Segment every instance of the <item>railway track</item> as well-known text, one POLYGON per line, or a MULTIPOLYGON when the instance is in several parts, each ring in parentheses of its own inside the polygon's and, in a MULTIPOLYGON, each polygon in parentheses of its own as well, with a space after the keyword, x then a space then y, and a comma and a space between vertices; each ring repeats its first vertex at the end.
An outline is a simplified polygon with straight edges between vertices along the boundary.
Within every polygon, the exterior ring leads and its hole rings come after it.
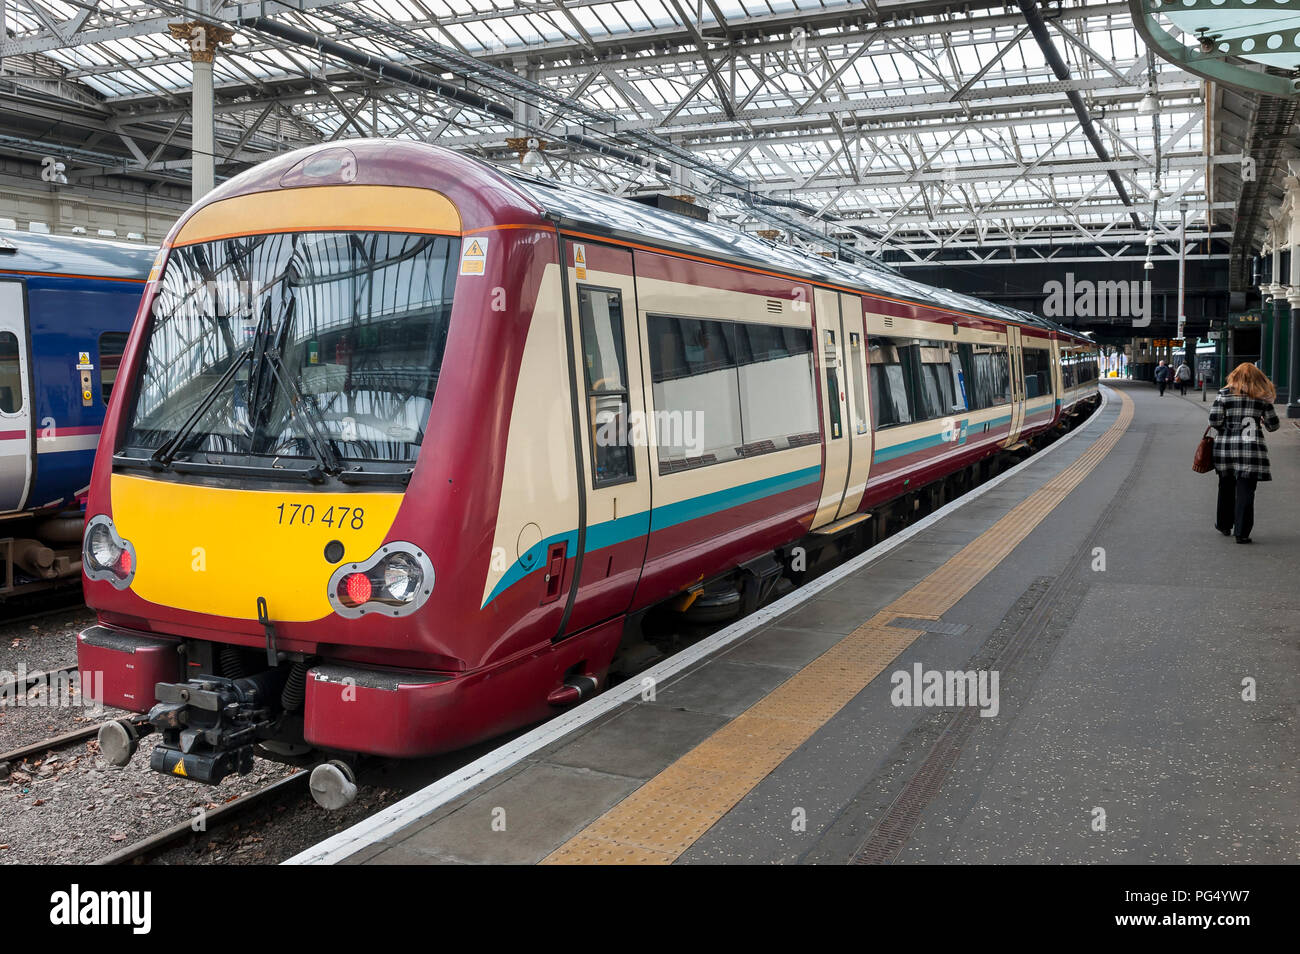
POLYGON ((71 663, 41 671, 25 672, 20 676, 16 675, 0 680, 0 697, 7 696, 11 697, 17 693, 25 692, 32 686, 40 682, 52 683, 62 676, 65 677, 78 670, 77 664, 71 663))
POLYGON ((0 753, 0 766, 7 765, 12 766, 35 757, 42 757, 77 742, 95 737, 103 723, 95 723, 33 743, 27 744, 7 752, 0 753))
POLYGON ((308 796, 309 771, 299 771, 264 787, 242 796, 206 812, 202 817, 202 827, 196 829, 194 819, 177 823, 97 860, 95 865, 109 865, 146 864, 188 839, 210 839, 214 833, 257 812, 270 810, 281 804, 297 802, 308 796))
MULTIPOLYGON (((81 727, 0 753, 0 767, 13 767, 27 760, 44 757, 69 745, 95 737, 103 723, 96 723, 81 727)), ((77 671, 78 667, 73 663, 42 671, 28 672, 0 681, 0 698, 12 699, 27 692, 30 687, 40 684, 54 685, 77 671)))
POLYGON ((87 610, 80 586, 67 588, 0 601, 0 625, 9 625, 61 614, 87 610))

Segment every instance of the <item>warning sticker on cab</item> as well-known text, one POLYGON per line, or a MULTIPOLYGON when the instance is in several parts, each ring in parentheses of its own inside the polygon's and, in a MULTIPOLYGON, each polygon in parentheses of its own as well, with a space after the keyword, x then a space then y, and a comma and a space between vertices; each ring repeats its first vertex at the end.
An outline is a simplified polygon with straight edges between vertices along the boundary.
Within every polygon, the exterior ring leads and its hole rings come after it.
POLYGON ((585 246, 577 243, 574 247, 574 257, 576 277, 579 280, 585 280, 587 277, 585 246))
POLYGON ((489 242, 487 238, 472 236, 466 239, 463 246, 459 272, 460 276, 471 275, 484 275, 489 242))

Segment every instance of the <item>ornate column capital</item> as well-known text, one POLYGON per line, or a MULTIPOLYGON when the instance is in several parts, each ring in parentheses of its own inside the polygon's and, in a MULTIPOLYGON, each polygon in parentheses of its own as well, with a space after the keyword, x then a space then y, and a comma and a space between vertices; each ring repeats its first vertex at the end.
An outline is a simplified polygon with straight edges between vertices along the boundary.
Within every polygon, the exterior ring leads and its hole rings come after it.
POLYGON ((215 53, 221 43, 229 43, 233 38, 234 32, 228 28, 198 21, 167 24, 171 36, 186 45, 189 49, 192 62, 213 62, 215 53))

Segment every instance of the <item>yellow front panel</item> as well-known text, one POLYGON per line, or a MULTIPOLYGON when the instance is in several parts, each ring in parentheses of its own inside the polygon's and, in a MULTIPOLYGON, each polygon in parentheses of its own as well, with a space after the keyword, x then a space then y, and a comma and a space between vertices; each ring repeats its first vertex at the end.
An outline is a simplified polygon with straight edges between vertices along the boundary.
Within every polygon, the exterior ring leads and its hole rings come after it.
POLYGON ((257 619, 257 597, 265 597, 272 620, 294 622, 317 620, 332 613, 327 594, 327 581, 337 566, 327 562, 322 554, 327 543, 336 539, 344 545, 344 561, 360 561, 373 554, 385 539, 403 499, 402 493, 323 493, 289 485, 277 491, 253 491, 208 487, 116 474, 111 477, 112 518, 120 535, 135 546, 137 565, 131 590, 145 600, 169 607, 233 618, 257 619))
POLYGON ((408 187, 350 185, 346 186, 323 186, 254 193, 215 202, 198 210, 182 227, 172 245, 179 246, 207 242, 238 235, 308 231, 395 231, 415 233, 459 234, 461 227, 459 214, 452 202, 440 193, 427 189, 408 187))

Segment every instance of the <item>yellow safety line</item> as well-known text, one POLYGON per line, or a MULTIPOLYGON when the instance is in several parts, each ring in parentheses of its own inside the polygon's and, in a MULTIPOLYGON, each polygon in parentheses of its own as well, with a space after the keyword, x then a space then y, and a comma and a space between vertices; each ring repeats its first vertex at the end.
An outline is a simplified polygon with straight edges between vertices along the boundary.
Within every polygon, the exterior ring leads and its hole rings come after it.
POLYGON ((1097 466, 1125 432, 1135 413, 1132 399, 1121 391, 1122 409, 1116 422, 1083 454, 904 595, 894 601, 765 697, 662 771, 548 855, 542 864, 671 863, 898 657, 924 631, 891 626, 897 617, 937 619, 947 612, 1005 558, 1097 466))

